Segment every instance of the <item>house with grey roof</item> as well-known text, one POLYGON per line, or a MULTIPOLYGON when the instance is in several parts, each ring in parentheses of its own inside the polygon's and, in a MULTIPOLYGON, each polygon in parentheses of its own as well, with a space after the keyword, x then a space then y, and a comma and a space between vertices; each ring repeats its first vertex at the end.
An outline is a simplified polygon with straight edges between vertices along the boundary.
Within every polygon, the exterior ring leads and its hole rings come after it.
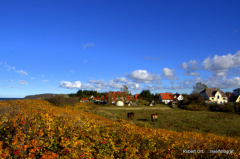
POLYGON ((232 95, 231 97, 230 95, 228 102, 234 103, 235 102, 240 102, 240 95, 232 95))
POLYGON ((207 88, 200 92, 198 97, 199 99, 202 95, 204 98, 204 99, 209 101, 209 99, 212 103, 216 103, 221 104, 226 103, 228 102, 228 98, 226 94, 222 91, 220 90, 216 87, 214 88, 207 88))
POLYGON ((236 96, 240 95, 240 88, 232 90, 234 91, 234 95, 236 96))

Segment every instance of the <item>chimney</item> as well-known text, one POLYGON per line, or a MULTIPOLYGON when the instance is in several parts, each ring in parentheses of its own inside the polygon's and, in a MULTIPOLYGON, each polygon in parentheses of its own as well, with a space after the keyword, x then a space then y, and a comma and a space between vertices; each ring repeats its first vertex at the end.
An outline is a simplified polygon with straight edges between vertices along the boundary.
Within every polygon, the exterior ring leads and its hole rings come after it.
POLYGON ((217 87, 213 88, 216 90, 217 90, 217 87))

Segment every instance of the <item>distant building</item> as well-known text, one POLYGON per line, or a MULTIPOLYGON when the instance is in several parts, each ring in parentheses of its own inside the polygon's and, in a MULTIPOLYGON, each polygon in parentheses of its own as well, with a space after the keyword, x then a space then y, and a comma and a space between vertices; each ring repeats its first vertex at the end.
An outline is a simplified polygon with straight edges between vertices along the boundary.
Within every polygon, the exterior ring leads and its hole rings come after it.
POLYGON ((166 104, 170 103, 170 102, 174 101, 174 97, 172 93, 160 93, 159 97, 159 101, 164 102, 166 104))
POLYGON ((174 98, 174 100, 179 101, 183 100, 184 98, 182 94, 173 94, 174 98))
POLYGON ((229 98, 228 102, 235 103, 236 102, 240 102, 240 95, 233 95, 230 97, 229 98))
POLYGON ((81 97, 80 102, 88 102, 90 101, 86 98, 82 98, 81 97))
POLYGON ((240 88, 234 90, 234 94, 235 96, 240 95, 240 88))
POLYGON ((226 103, 228 102, 228 98, 226 94, 222 91, 220 90, 217 87, 213 88, 207 88, 200 92, 198 97, 199 99, 202 95, 205 100, 210 100, 211 102, 221 104, 226 103))

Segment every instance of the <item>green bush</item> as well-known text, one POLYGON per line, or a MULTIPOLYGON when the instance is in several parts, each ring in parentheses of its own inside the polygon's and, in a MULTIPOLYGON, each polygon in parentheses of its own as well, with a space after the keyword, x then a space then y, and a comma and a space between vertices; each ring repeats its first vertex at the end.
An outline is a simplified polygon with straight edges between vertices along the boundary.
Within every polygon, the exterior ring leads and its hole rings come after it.
POLYGON ((209 107, 207 105, 203 104, 194 103, 193 105, 192 103, 187 105, 182 105, 181 109, 182 108, 187 110, 191 110, 198 111, 205 110, 209 107))
POLYGON ((150 104, 150 102, 144 102, 145 107, 146 106, 149 106, 150 104))
POLYGON ((70 105, 75 106, 76 103, 78 103, 78 97, 68 97, 70 98, 65 98, 65 104, 66 104, 70 105))
POLYGON ((65 95, 56 95, 56 96, 49 98, 46 99, 46 100, 56 106, 63 106, 63 104, 71 105, 74 106, 78 101, 78 97, 69 97, 65 95))
POLYGON ((221 105, 223 104, 210 104, 209 108, 207 108, 211 111, 226 112, 235 112, 235 110, 234 106, 233 106, 229 103, 224 103, 226 104, 221 105))

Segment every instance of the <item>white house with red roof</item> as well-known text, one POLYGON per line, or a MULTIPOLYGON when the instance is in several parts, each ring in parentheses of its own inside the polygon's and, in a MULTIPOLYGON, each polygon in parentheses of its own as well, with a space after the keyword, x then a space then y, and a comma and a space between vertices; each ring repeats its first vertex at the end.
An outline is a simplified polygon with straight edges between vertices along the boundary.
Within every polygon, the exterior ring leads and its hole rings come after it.
POLYGON ((167 104, 175 100, 174 97, 175 96, 171 93, 167 93, 169 92, 165 93, 160 93, 159 97, 159 101, 164 102, 166 104, 167 104))

